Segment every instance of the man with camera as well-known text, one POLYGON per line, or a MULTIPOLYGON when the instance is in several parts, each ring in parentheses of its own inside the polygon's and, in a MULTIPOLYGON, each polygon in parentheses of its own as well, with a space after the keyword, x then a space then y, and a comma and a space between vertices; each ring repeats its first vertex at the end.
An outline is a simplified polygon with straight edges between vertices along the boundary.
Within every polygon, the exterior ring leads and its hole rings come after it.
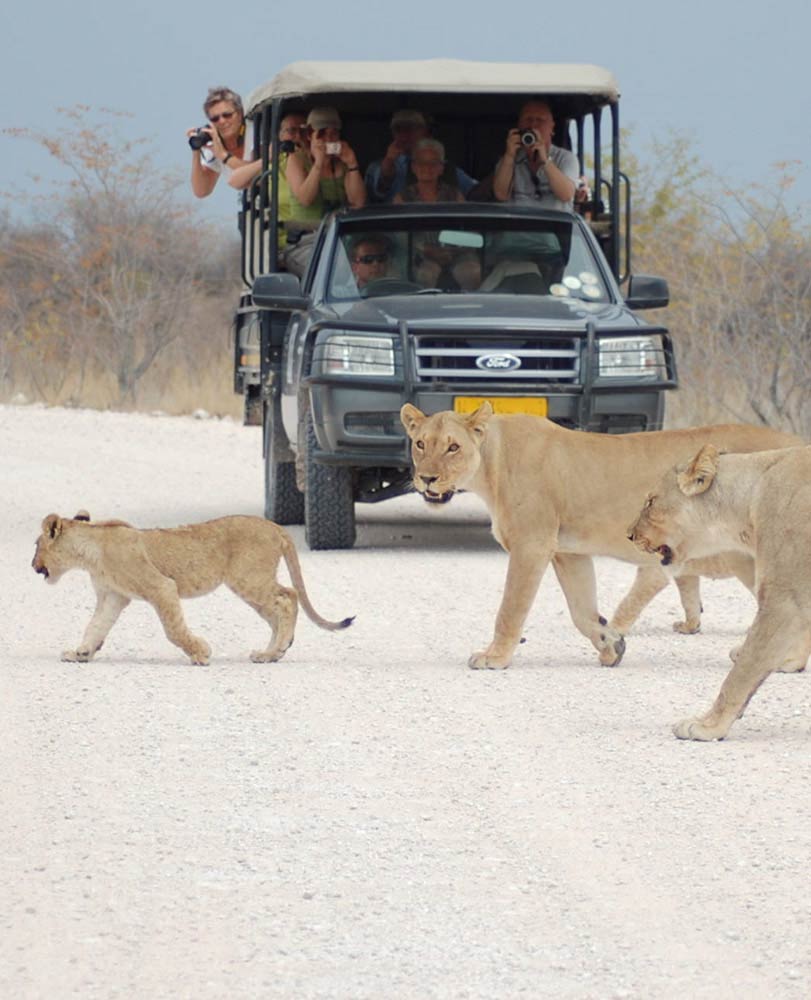
POLYGON ((241 97, 227 87, 210 88, 203 107, 208 123, 203 126, 187 130, 187 138, 192 151, 191 185, 193 193, 200 199, 212 194, 221 173, 229 174, 251 160, 250 150, 246 152, 246 129, 241 97))
POLYGON ((572 152, 551 144, 555 123, 550 107, 543 101, 530 99, 521 109, 516 127, 508 131, 505 152, 496 167, 493 179, 493 193, 498 201, 533 201, 549 208, 571 211, 580 170, 576 156, 572 152))

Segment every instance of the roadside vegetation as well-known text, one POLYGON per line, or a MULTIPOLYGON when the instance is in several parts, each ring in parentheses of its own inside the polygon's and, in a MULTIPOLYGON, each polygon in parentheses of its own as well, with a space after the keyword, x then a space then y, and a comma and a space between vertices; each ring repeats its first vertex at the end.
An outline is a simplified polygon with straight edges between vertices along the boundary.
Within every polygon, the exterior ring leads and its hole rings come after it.
MULTIPOLYGON (((52 404, 124 409, 160 409, 174 414, 201 408, 213 413, 239 415, 242 402, 233 394, 231 321, 240 286, 238 238, 205 222, 205 205, 193 211, 179 208, 177 177, 162 176, 140 144, 120 141, 116 114, 75 107, 64 112, 65 126, 55 137, 20 128, 12 134, 43 146, 63 167, 64 182, 39 198, 24 222, 0 215, 0 401, 23 397, 52 404)), ((762 422, 811 436, 811 236, 807 223, 788 208, 787 197, 793 182, 790 166, 776 166, 770 186, 730 190, 703 166, 684 137, 672 136, 667 142, 626 159, 623 166, 633 181, 633 271, 660 274, 669 280, 672 305, 661 316, 673 332, 682 388, 668 399, 668 423, 675 426, 708 421, 762 422)))
POLYGON ((633 209, 634 271, 664 275, 669 282, 671 305, 661 316, 674 334, 681 387, 668 401, 669 423, 679 425, 703 422, 741 421, 768 424, 811 438, 811 232, 806 218, 789 207, 787 199, 794 184, 791 164, 775 164, 769 185, 752 184, 744 189, 731 189, 701 165, 686 140, 676 136, 623 166, 634 179, 633 209))
POLYGON ((61 165, 65 181, 38 196, 26 222, 12 222, 8 214, 0 217, 0 400, 21 395, 45 403, 120 409, 158 409, 179 413, 199 408, 218 413, 240 413, 240 402, 232 393, 230 325, 239 290, 237 238, 205 222, 204 212, 179 208, 177 177, 162 176, 140 144, 119 139, 116 115, 75 108, 64 112, 66 125, 55 137, 20 128, 12 134, 42 145, 61 165))

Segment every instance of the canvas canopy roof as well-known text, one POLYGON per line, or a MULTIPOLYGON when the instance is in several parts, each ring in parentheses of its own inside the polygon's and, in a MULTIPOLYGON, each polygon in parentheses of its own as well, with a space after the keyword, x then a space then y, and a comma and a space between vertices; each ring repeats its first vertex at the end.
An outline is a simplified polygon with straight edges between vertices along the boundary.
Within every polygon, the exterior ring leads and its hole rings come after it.
POLYGON ((615 103, 619 97, 618 83, 610 71, 594 65, 580 64, 475 62, 449 59, 407 61, 304 61, 291 64, 282 70, 270 81, 251 92, 245 105, 249 114, 273 99, 312 98, 323 100, 331 95, 352 94, 405 95, 409 94, 484 95, 536 95, 568 97, 581 110, 615 103))

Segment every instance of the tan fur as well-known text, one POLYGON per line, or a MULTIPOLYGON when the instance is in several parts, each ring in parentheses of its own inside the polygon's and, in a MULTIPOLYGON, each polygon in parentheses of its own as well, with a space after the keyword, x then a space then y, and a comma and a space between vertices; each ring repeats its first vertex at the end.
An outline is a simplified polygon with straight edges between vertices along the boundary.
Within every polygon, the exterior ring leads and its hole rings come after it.
MULTIPOLYGON (((618 664, 625 647, 623 634, 645 605, 669 580, 654 557, 642 552, 627 539, 627 527, 652 483, 674 462, 685 459, 703 443, 710 440, 729 450, 750 451, 801 444, 801 439, 768 429, 739 424, 624 435, 606 435, 566 430, 545 419, 521 415, 493 415, 490 403, 484 403, 475 413, 465 416, 446 411, 427 416, 409 403, 401 409, 401 419, 412 442, 415 487, 428 501, 445 502, 458 490, 472 490, 484 500, 491 514, 493 534, 510 556, 506 583, 491 645, 470 657, 470 667, 508 667, 545 569, 551 561, 565 594, 574 624, 597 648, 602 665, 618 664), (641 565, 634 587, 609 624, 597 612, 593 555, 611 556, 641 565)), ((750 557, 730 552, 723 557, 685 566, 678 580, 687 618, 681 630, 696 631, 701 613, 697 574, 738 576, 751 588, 754 576, 750 557)))
POLYGON ((733 664, 710 711, 701 716, 684 720, 673 728, 677 738, 701 740, 723 739, 766 676, 775 671, 792 672, 804 669, 811 649, 811 447, 747 454, 722 455, 711 446, 702 448, 685 467, 669 470, 647 500, 628 534, 640 549, 668 561, 674 572, 692 558, 709 556, 722 549, 733 549, 754 558, 758 611, 742 645, 732 651, 733 664))
POLYGON ((31 566, 53 584, 69 569, 84 569, 89 573, 97 596, 97 606, 77 649, 63 652, 63 660, 86 662, 97 652, 121 612, 135 598, 152 604, 170 641, 184 650, 194 664, 207 664, 211 652, 208 643, 188 631, 179 599, 206 595, 223 583, 250 605, 272 628, 272 637, 267 649, 250 653, 253 662, 272 662, 281 658, 293 640, 299 601, 312 622, 329 631, 349 627, 353 618, 331 623, 316 613, 307 596, 296 550, 288 534, 276 524, 258 517, 232 516, 175 528, 140 530, 123 521, 91 522, 85 510, 71 520, 52 513, 44 519, 31 566), (275 579, 281 557, 286 563, 294 588, 283 587, 275 579))

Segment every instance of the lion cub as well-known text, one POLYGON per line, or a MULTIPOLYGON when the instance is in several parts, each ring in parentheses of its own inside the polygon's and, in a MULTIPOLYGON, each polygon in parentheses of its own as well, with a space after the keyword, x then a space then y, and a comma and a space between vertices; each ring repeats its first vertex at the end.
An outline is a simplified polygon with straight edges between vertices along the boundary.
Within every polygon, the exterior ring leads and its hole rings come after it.
POLYGON ((90 522, 89 514, 81 510, 72 520, 52 513, 44 519, 31 566, 53 584, 69 569, 85 569, 89 574, 98 598, 96 608, 77 649, 62 652, 62 660, 86 662, 99 650, 117 618, 133 598, 148 601, 158 614, 168 639, 185 651, 194 664, 208 664, 210 655, 209 643, 188 631, 179 598, 203 596, 224 583, 271 625, 272 637, 267 649, 250 653, 252 662, 277 662, 292 644, 299 602, 310 619, 320 627, 332 631, 346 628, 355 620, 352 616, 337 622, 325 620, 313 608, 306 592, 297 554, 289 535, 275 523, 253 516, 228 516, 201 523, 173 528, 140 530, 121 520, 90 522), (284 587, 276 581, 276 571, 283 556, 294 588, 284 587))

